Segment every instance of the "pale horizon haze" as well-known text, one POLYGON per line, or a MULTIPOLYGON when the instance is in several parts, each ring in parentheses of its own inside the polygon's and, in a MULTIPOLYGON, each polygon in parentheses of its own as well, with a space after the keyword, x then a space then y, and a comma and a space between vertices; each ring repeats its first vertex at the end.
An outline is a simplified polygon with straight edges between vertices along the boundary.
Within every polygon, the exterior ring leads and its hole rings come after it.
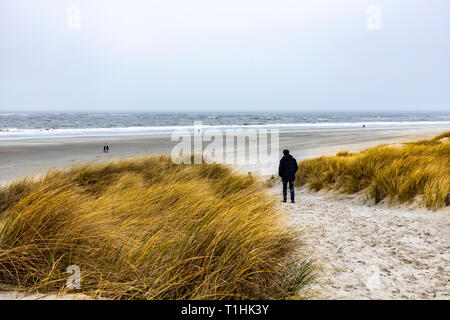
POLYGON ((323 111, 450 112, 450 0, 318 0, 314 1, 274 0, 138 0, 124 1, 102 0, 0 0, 0 112, 41 111, 61 112, 86 111, 110 112, 137 111, 150 112, 189 111, 251 111, 290 112, 323 111))

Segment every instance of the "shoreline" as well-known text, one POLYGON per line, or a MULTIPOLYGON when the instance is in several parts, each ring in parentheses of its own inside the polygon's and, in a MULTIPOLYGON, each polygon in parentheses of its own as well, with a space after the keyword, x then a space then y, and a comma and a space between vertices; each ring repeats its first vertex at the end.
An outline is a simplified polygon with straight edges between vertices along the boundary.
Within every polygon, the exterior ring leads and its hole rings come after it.
MULTIPOLYGON (((6 141, 44 139, 61 139, 84 138, 123 137, 169 135, 174 131, 181 130, 192 132, 195 128, 190 125, 172 125, 174 126, 132 127, 99 127, 80 128, 32 129, 0 129, 0 141, 6 141)), ((268 129, 266 130, 276 129, 287 132, 294 131, 317 130, 346 130, 366 128, 379 129, 393 128, 398 129, 412 127, 418 127, 429 128, 450 126, 450 121, 375 121, 361 122, 329 122, 307 123, 300 123, 236 124, 238 125, 224 124, 214 125, 208 124, 202 125, 202 130, 233 130, 237 129, 244 130, 252 129, 259 130, 268 129)))
MULTIPOLYGON (((141 135, 137 136, 119 136, 35 139, 5 140, 0 140, 0 184, 4 184, 27 175, 41 175, 53 168, 63 168, 76 164, 89 161, 102 161, 127 157, 132 157, 161 154, 170 154, 171 149, 179 142, 171 142, 171 135, 141 135), (103 153, 102 149, 105 144, 110 145, 110 153, 103 153)), ((348 129, 317 129, 280 131, 280 149, 288 148, 297 160, 325 155, 331 155, 343 150, 354 152, 383 143, 397 143, 432 137, 450 128, 449 126, 437 127, 423 126, 425 127, 354 128, 348 129)), ((250 166, 240 166, 243 172, 250 171, 258 173, 257 167, 249 165, 250 166)))

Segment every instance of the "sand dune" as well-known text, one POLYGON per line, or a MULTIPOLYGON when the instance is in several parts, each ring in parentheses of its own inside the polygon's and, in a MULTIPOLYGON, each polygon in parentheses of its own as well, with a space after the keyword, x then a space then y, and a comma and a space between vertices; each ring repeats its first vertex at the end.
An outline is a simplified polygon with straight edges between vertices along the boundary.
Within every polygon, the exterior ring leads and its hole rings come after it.
MULTIPOLYGON (((289 212, 289 224, 306 230, 305 248, 320 263, 323 269, 319 282, 314 289, 318 291, 317 299, 450 299, 450 208, 432 212, 421 208, 401 206, 394 208, 389 205, 380 205, 374 206, 369 202, 363 202, 359 196, 338 196, 328 193, 316 193, 300 189, 296 191, 296 204, 280 203, 280 209, 289 212)), ((55 294, 48 295, 40 294, 20 294, 12 292, 2 292, 0 296, 0 300, 20 299, 31 300, 76 299, 90 299, 81 294, 59 296, 55 294)), ((277 184, 272 190, 275 197, 279 197, 281 186, 277 184)))

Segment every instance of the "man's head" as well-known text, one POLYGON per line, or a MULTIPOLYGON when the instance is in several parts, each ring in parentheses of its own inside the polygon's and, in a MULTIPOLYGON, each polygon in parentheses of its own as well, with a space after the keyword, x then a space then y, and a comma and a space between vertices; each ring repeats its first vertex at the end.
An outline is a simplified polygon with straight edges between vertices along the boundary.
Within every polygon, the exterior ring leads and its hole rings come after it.
POLYGON ((283 149, 283 155, 288 155, 289 154, 289 150, 285 149, 284 151, 283 149))

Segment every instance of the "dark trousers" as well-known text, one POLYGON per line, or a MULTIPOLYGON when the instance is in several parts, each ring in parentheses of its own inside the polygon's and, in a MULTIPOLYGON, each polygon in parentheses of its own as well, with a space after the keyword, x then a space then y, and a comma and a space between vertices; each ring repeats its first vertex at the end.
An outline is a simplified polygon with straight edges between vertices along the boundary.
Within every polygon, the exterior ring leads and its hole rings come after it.
POLYGON ((282 184, 283 182, 283 196, 285 200, 287 197, 287 185, 289 181, 289 187, 290 191, 291 201, 294 201, 294 181, 290 181, 286 180, 283 179, 282 184))

